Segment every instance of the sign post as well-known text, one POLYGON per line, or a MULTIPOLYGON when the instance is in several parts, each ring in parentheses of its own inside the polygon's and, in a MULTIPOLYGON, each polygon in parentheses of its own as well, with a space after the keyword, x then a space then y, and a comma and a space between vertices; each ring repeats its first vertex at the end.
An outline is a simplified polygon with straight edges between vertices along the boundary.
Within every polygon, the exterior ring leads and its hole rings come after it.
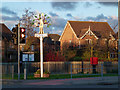
POLYGON ((40 39, 40 61, 41 73, 41 77, 43 77, 43 37, 47 37, 49 35, 45 34, 35 34, 35 37, 39 37, 40 39))
POLYGON ((41 35, 40 40, 40 56, 41 60, 40 58, 41 62, 41 77, 43 77, 43 42, 42 41, 43 37, 41 35))
MULTIPOLYGON (((36 33, 35 36, 36 37, 40 38, 40 61, 41 73, 41 77, 43 77, 43 37, 47 37, 48 35, 49 34, 44 34, 43 27, 44 23, 45 24, 49 25, 47 26, 51 25, 47 22, 50 22, 46 20, 46 14, 45 16, 42 12, 42 14, 39 14, 39 18, 38 19, 36 15, 35 17, 36 19, 32 21, 38 20, 35 24, 37 28, 37 25, 40 29, 39 33, 36 33), (39 25, 38 26, 38 24, 39 24, 39 25)), ((49 18, 48 16, 47 19, 49 18)), ((33 24, 34 24, 34 23, 33 22, 33 24)))

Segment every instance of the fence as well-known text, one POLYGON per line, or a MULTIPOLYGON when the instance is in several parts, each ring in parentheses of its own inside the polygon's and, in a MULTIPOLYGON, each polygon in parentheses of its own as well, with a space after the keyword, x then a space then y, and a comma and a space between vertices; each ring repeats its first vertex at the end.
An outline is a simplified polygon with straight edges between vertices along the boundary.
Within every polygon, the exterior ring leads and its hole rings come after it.
POLYGON ((103 76, 103 64, 102 62, 100 66, 100 63, 98 67, 98 65, 91 65, 93 66, 92 69, 88 63, 87 67, 88 65, 89 67, 82 68, 84 67, 80 68, 82 67, 78 68, 73 68, 74 65, 77 66, 75 65, 79 65, 77 64, 71 64, 71 80, 73 75, 79 75, 80 76, 85 75, 83 76, 88 75, 86 76, 91 75, 96 75, 94 76, 99 75, 100 77, 100 74, 102 78, 103 76), (73 71, 74 69, 77 70, 77 74, 76 71, 74 74, 73 71), (97 66, 97 67, 96 68, 96 66, 97 66))
POLYGON ((114 75, 118 74, 118 63, 116 62, 99 62, 99 64, 97 65, 92 66, 94 65, 90 65, 90 63, 82 64, 84 65, 75 64, 71 64, 71 80, 73 76, 76 75, 82 76, 85 75, 83 76, 88 75, 86 76, 90 75, 97 76, 97 75, 103 77, 104 75, 108 76, 106 75, 114 75))
MULTIPOLYGON (((87 75, 91 74, 92 76, 93 72, 93 68, 91 64, 89 63, 91 62, 83 62, 83 64, 80 60, 79 62, 45 62, 43 63, 44 69, 43 71, 46 72, 44 71, 49 71, 51 75, 54 74, 66 74, 79 75, 77 74, 83 75, 87 75)), ((96 74, 102 75, 102 73, 105 74, 117 74, 118 72, 118 62, 99 62, 97 66, 96 67, 96 73, 94 74, 98 75, 96 74)), ((3 63, 1 64, 2 66, 2 74, 3 78, 14 79, 16 78, 17 80, 18 64, 16 63, 3 63)), ((24 61, 21 65, 20 63, 20 74, 23 75, 24 75, 24 71, 25 65, 27 70, 27 75, 33 75, 40 67, 40 63, 38 62, 30 62, 24 63, 24 61)))

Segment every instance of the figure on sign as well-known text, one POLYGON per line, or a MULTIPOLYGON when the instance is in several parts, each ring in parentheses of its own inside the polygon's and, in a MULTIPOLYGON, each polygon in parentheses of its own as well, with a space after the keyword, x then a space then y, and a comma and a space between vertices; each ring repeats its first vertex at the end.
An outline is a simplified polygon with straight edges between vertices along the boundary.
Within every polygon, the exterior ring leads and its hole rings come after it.
POLYGON ((34 20, 33 18, 33 23, 31 24, 35 25, 35 26, 40 28, 39 34, 44 34, 43 27, 45 25, 47 25, 48 28, 51 24, 50 23, 51 20, 49 18, 51 17, 48 17, 45 13, 45 16, 42 12, 42 14, 39 14, 38 16, 36 15, 34 20))
MULTIPOLYGON (((42 34, 44 33, 43 30, 43 18, 41 18, 40 21, 40 26, 39 24, 40 32, 38 33, 42 34)), ((43 13, 42 15, 44 15, 43 13)))

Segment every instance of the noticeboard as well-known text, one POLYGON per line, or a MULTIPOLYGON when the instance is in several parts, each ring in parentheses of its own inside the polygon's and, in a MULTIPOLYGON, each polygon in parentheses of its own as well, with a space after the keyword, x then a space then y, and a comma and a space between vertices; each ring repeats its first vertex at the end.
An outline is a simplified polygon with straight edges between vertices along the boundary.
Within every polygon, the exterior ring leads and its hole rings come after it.
POLYGON ((22 57, 22 61, 28 61, 28 54, 23 54, 22 57))
POLYGON ((34 61, 34 54, 22 54, 22 61, 34 61))
POLYGON ((34 61, 34 54, 29 54, 29 61, 34 61))

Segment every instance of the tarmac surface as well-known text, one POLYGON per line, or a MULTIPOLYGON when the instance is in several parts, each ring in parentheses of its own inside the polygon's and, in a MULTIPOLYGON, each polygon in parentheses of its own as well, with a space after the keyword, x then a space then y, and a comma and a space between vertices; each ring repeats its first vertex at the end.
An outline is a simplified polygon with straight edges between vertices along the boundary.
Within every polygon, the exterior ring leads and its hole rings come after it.
POLYGON ((81 78, 65 79, 48 79, 50 80, 46 79, 28 80, 2 80, 2 88, 118 88, 119 84, 118 86, 118 78, 117 76, 114 76, 110 77, 106 77, 100 78, 102 77, 97 77, 81 78))

